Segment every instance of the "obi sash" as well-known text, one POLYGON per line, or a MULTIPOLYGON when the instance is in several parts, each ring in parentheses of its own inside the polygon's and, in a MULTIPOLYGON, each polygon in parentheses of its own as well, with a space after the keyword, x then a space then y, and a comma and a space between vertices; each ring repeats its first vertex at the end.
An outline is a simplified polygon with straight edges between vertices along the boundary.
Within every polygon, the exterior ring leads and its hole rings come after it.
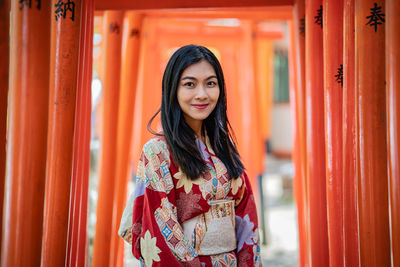
POLYGON ((209 202, 211 207, 207 212, 184 222, 182 225, 185 238, 191 242, 191 244, 195 249, 198 255, 212 255, 229 252, 235 250, 237 246, 235 228, 235 219, 234 200, 215 200, 209 202))

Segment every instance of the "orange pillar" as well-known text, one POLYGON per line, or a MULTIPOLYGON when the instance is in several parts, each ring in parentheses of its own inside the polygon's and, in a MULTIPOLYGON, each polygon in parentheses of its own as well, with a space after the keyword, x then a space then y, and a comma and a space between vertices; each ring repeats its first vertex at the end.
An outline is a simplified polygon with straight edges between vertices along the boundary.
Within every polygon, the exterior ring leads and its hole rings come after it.
POLYGON ((298 217, 299 241, 299 266, 307 266, 309 261, 309 253, 308 224, 309 224, 307 200, 307 179, 306 166, 307 162, 306 145, 305 103, 305 0, 298 0, 294 2, 293 26, 292 49, 294 49, 294 54, 296 77, 296 113, 298 141, 298 163, 298 170, 296 170, 297 178, 295 185, 297 186, 296 190, 297 194, 296 199, 297 203, 298 217))
POLYGON ((74 129, 79 51, 81 12, 81 1, 74 1, 74 5, 67 6, 66 4, 60 6, 52 5, 52 23, 50 89, 49 114, 47 168, 45 207, 42 260, 42 266, 63 266, 66 262, 66 257, 69 216, 69 206, 73 159, 74 129))
POLYGON ((343 35, 343 111, 342 115, 343 121, 343 212, 344 262, 346 266, 359 266, 359 248, 357 211, 357 185, 356 162, 356 124, 355 85, 355 60, 354 7, 354 0, 345 0, 344 5, 344 13, 343 18, 344 20, 343 35))
MULTIPOLYGON (((156 37, 160 34, 157 30, 157 19, 145 17, 142 24, 142 34, 148 37, 140 39, 140 50, 138 70, 138 78, 134 101, 132 144, 132 158, 133 172, 136 173, 137 169, 137 165, 143 145, 153 136, 147 129, 147 124, 156 111, 160 108, 161 104, 162 79, 163 71, 161 67, 161 58, 159 48, 157 45, 156 37), (158 67, 161 71, 155 73, 151 71, 152 67, 158 67), (152 49, 152 47, 157 47, 157 49, 152 49), (155 76, 157 78, 151 78, 155 76)), ((160 114, 157 115, 151 126, 153 130, 157 132, 161 129, 160 114)), ((159 45, 166 45, 162 41, 159 45)), ((170 55, 168 55, 168 60, 170 55)), ((165 68, 166 64, 163 67, 165 68)))
POLYGON ((121 50, 123 11, 106 11, 104 14, 104 45, 104 74, 102 98, 103 98, 102 131, 101 159, 100 165, 97 212, 97 221, 95 231, 93 258, 92 266, 112 266, 110 255, 114 253, 111 249, 111 242, 113 234, 112 223, 114 200, 115 177, 116 169, 117 138, 118 134, 117 130, 119 101, 121 58, 121 50))
POLYGON ((392 266, 400 266, 400 140, 400 59, 400 35, 399 31, 400 27, 400 1, 388 0, 386 2, 386 69, 387 111, 388 151, 390 191, 391 223, 392 260, 393 260, 392 266))
MULTIPOLYGON (((274 47, 272 41, 266 38, 256 36, 254 43, 255 49, 254 47, 255 72, 256 94, 257 105, 259 108, 257 113, 258 117, 258 121, 261 140, 264 142, 270 139, 271 130, 271 121, 272 99, 273 77, 273 63, 274 47)), ((261 149, 262 154, 266 153, 265 149, 261 149)))
MULTIPOLYGON (((254 22, 253 28, 254 32, 253 36, 254 66, 255 92, 257 107, 257 122, 262 143, 261 155, 265 155, 265 142, 270 139, 271 131, 271 119, 273 91, 273 79, 274 73, 273 69, 274 47, 273 41, 283 39, 284 36, 283 31, 279 24, 266 23, 262 22, 260 23, 254 22)), ((264 169, 263 165, 261 171, 265 170, 264 169)))
POLYGON ((113 213, 112 220, 111 245, 110 266, 122 266, 124 241, 117 235, 119 226, 127 197, 127 185, 131 177, 132 145, 132 138, 133 118, 136 88, 138 72, 138 65, 140 46, 140 36, 142 20, 142 14, 135 11, 129 11, 125 15, 123 30, 122 45, 121 84, 119 101, 117 143, 116 164, 113 213))
MULTIPOLYGON (((3 207, 4 193, 5 177, 6 155, 6 142, 7 110, 8 94, 9 72, 9 32, 10 24, 9 26, 10 14, 10 3, 8 0, 3 2, 0 6, 0 54, 3 58, 3 62, 6 62, 6 64, 1 64, 0 67, 0 175, 0 214, 1 218, 0 223, 0 229, 2 229, 3 221, 3 207)), ((2 231, 0 234, 0 252, 1 250, 2 231)))
POLYGON ((385 12, 384 0, 356 0, 355 10, 356 56, 356 70, 358 121, 358 190, 360 249, 360 265, 365 266, 391 266, 389 227, 388 186, 387 167, 386 116, 385 69, 385 25, 378 15, 385 12))
POLYGON ((343 185, 342 172, 343 167, 342 156, 342 119, 343 73, 343 0, 323 0, 323 34, 324 38, 323 42, 324 52, 324 92, 325 116, 326 180, 327 206, 328 231, 329 251, 329 262, 330 266, 344 266, 343 257, 343 185))
POLYGON ((242 111, 243 117, 242 117, 243 141, 242 145, 243 151, 241 155, 247 169, 247 173, 252 186, 253 191, 256 201, 259 201, 260 197, 258 185, 258 177, 262 172, 263 152, 262 145, 263 145, 259 129, 257 124, 258 110, 256 98, 256 84, 254 74, 254 49, 253 30, 254 26, 251 21, 241 20, 241 27, 243 27, 243 37, 241 45, 239 49, 242 56, 238 59, 238 66, 246 66, 247 72, 243 75, 242 79, 237 79, 237 83, 241 83, 240 90, 240 95, 236 95, 243 101, 243 107, 245 107, 242 111))
POLYGON ((329 255, 327 225, 326 196, 326 190, 325 145, 324 126, 324 102, 323 79, 323 47, 322 24, 322 0, 307 0, 305 12, 306 14, 306 50, 305 54, 306 96, 307 156, 308 195, 307 204, 309 208, 309 226, 310 257, 309 264, 312 266, 329 266, 329 255))
POLYGON ((302 193, 301 161, 300 138, 299 111, 298 101, 299 95, 299 90, 297 86, 297 79, 298 71, 297 73, 296 63, 295 34, 294 21, 287 21, 290 37, 288 53, 289 59, 289 83, 290 105, 290 110, 292 118, 293 145, 292 158, 295 172, 294 173, 293 185, 294 189, 294 197, 297 207, 298 215, 299 237, 299 266, 304 266, 304 231, 303 233, 304 225, 304 218, 302 215, 304 212, 304 205, 302 193))
POLYGON ((93 0, 82 2, 82 10, 79 54, 78 77, 78 82, 76 104, 74 141, 72 182, 70 198, 70 206, 66 266, 84 266, 86 262, 87 240, 87 208, 88 188, 90 155, 91 102, 91 88, 93 41, 93 26, 94 4, 93 0))
MULTIPOLYGON (((100 11, 95 11, 94 18, 94 36, 97 36, 96 42, 94 38, 93 47, 93 78, 101 82, 101 84, 104 79, 104 57, 103 53, 104 37, 103 29, 104 19, 104 12, 100 11)), ((91 92, 94 93, 100 93, 100 98, 97 94, 94 100, 93 105, 93 114, 92 116, 93 120, 92 124, 93 130, 92 138, 99 140, 101 140, 102 122, 101 116, 103 108, 103 99, 101 96, 101 92, 91 92)), ((99 171, 99 167, 97 163, 97 169, 97 173, 99 171)))
POLYGON ((31 6, 11 0, 11 11, 13 15, 11 20, 10 69, 10 82, 7 145, 7 165, 2 244, 1 266, 28 266, 32 265, 39 266, 40 262, 43 216, 44 187, 45 183, 47 126, 49 88, 50 40, 50 1, 42 1, 40 7, 33 1, 31 6))

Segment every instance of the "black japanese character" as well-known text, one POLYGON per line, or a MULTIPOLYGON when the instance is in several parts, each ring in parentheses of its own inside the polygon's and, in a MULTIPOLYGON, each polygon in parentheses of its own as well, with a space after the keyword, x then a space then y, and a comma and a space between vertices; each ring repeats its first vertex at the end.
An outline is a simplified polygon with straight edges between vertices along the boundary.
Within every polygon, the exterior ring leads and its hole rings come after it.
POLYGON ((319 9, 317 11, 317 16, 313 17, 315 18, 315 23, 321 26, 322 29, 323 25, 323 9, 322 4, 319 9))
POLYGON ((376 33, 377 31, 377 27, 380 23, 381 24, 385 22, 384 16, 386 15, 383 13, 382 12, 382 7, 377 5, 377 3, 374 3, 374 7, 369 9, 371 10, 371 15, 366 17, 366 18, 370 20, 365 24, 367 25, 374 26, 374 29, 376 33))
POLYGON ((305 18, 304 16, 301 20, 300 18, 299 25, 299 30, 300 34, 305 35, 305 18))
POLYGON ((139 34, 139 30, 134 28, 134 29, 131 30, 130 35, 131 37, 135 36, 139 34))
POLYGON ((340 85, 343 89, 343 66, 341 63, 340 66, 337 70, 337 74, 336 75, 335 74, 336 80, 340 85))
MULTIPOLYGON (((19 9, 21 10, 25 7, 33 8, 32 7, 32 0, 19 0, 19 9)), ((39 11, 41 7, 41 0, 35 0, 36 4, 36 7, 39 11)))
POLYGON ((120 32, 120 25, 118 23, 114 22, 110 24, 109 29, 111 33, 115 33, 114 32, 117 34, 121 33, 120 32))
POLYGON ((58 18, 62 18, 65 19, 68 11, 70 11, 71 15, 70 18, 73 22, 74 21, 75 9, 75 5, 74 1, 69 0, 65 0, 67 1, 65 3, 64 0, 58 0, 56 4, 55 5, 56 10, 55 11, 55 18, 57 22, 58 18))

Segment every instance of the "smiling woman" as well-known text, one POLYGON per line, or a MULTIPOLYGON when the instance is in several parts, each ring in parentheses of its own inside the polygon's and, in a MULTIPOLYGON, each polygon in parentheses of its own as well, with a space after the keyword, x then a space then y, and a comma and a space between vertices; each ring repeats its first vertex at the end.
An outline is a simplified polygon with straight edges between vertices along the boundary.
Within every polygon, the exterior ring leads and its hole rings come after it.
POLYGON ((177 50, 170 59, 163 76, 161 113, 162 131, 144 145, 138 165, 136 189, 124 212, 119 233, 126 240, 132 243, 132 253, 146 266, 213 266, 259 266, 261 261, 258 237, 258 226, 255 202, 250 183, 230 133, 230 127, 226 113, 226 97, 224 79, 220 64, 212 52, 203 46, 188 45, 177 50))

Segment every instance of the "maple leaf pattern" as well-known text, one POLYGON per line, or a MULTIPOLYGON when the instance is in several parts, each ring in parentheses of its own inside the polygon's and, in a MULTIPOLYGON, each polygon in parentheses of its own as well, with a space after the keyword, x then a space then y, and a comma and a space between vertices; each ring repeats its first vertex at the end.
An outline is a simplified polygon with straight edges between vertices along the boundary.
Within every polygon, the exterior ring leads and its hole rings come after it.
POLYGON ((201 211, 202 207, 197 203, 200 201, 201 196, 198 194, 193 194, 193 192, 189 192, 188 194, 181 192, 178 199, 177 200, 177 212, 178 220, 182 222, 190 218, 191 214, 195 213, 197 211, 201 211))
POLYGON ((238 191, 241 186, 242 186, 243 182, 241 177, 237 177, 239 178, 233 179, 231 181, 231 187, 232 193, 233 195, 237 194, 238 191))
POLYGON ((152 266, 153 262, 153 261, 160 262, 160 258, 158 254, 162 251, 156 246, 157 239, 156 237, 152 237, 149 230, 147 230, 144 236, 145 237, 140 238, 140 242, 141 252, 144 262, 147 266, 152 266))
POLYGON ((193 184, 199 185, 203 183, 205 181, 201 178, 198 178, 194 180, 192 180, 189 178, 187 176, 181 169, 180 167, 179 170, 179 171, 173 175, 174 177, 174 178, 178 179, 178 181, 176 187, 177 188, 181 188, 183 185, 185 193, 187 194, 191 191, 193 184))
POLYGON ((242 219, 239 215, 235 217, 236 223, 237 245, 237 250, 241 252, 241 250, 245 244, 250 245, 252 245, 256 243, 258 236, 258 232, 256 228, 256 232, 253 231, 254 225, 254 223, 250 221, 250 217, 246 214, 242 219))

